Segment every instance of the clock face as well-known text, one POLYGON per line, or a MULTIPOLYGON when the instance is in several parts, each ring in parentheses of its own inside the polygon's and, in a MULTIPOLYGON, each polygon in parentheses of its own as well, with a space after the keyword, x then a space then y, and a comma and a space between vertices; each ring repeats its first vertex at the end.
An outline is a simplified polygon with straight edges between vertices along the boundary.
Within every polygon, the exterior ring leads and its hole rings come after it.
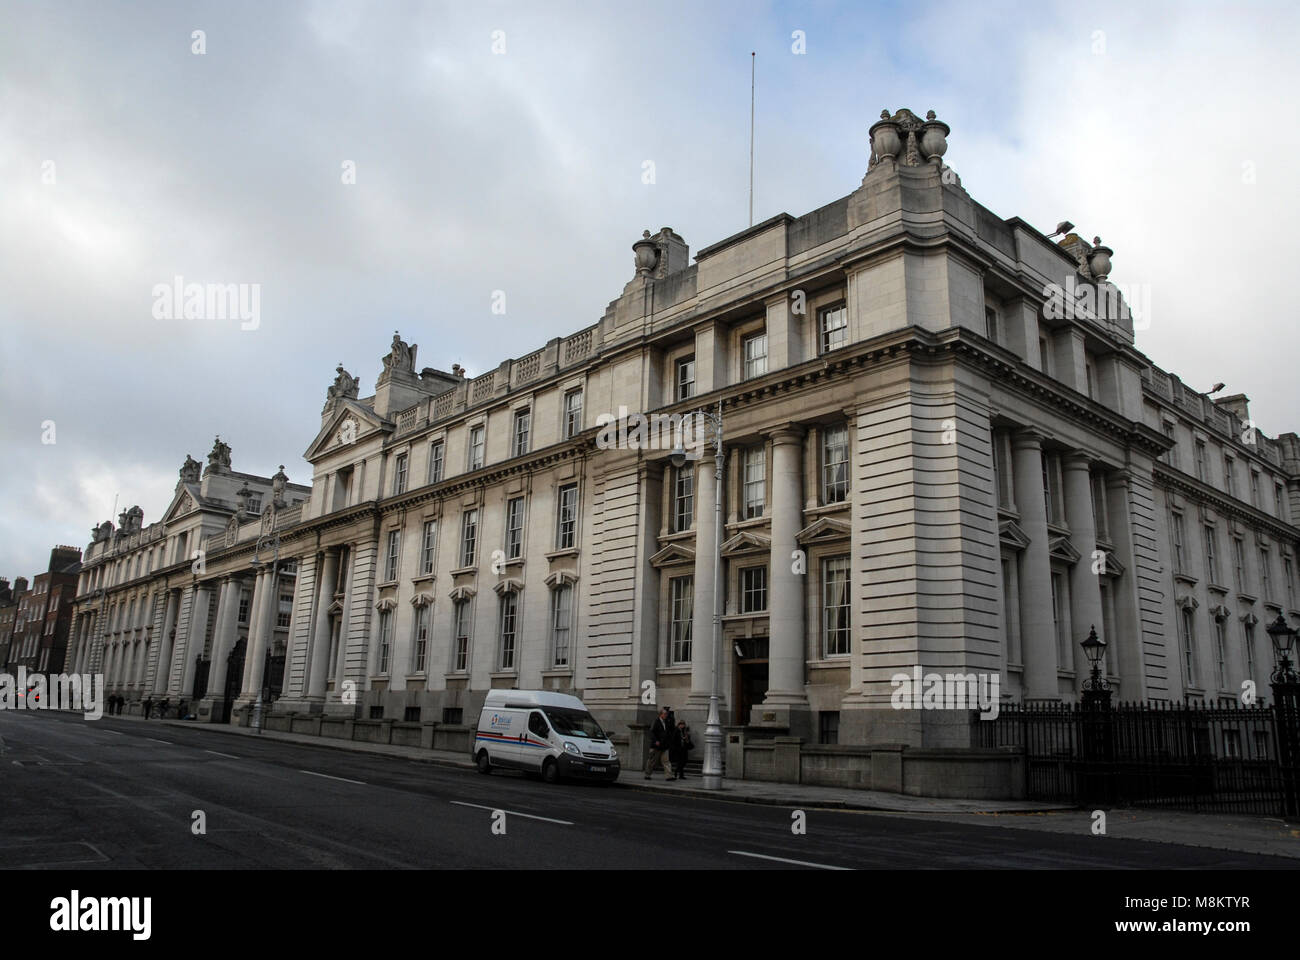
POLYGON ((348 444, 353 443, 356 439, 356 434, 357 426, 355 420, 349 419, 344 421, 341 425, 336 438, 339 444, 348 444))

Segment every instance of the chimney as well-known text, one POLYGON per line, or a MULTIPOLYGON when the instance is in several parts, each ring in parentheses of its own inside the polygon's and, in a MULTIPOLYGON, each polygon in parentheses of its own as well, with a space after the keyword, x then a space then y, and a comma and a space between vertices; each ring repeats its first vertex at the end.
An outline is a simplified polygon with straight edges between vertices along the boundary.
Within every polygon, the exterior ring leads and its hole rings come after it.
POLYGON ((14 594, 17 595, 22 594, 27 592, 29 588, 29 582, 26 577, 18 576, 14 582, 14 594))
POLYGON ((1248 397, 1243 394, 1237 394, 1214 399, 1214 403, 1244 422, 1249 419, 1248 410, 1248 397))

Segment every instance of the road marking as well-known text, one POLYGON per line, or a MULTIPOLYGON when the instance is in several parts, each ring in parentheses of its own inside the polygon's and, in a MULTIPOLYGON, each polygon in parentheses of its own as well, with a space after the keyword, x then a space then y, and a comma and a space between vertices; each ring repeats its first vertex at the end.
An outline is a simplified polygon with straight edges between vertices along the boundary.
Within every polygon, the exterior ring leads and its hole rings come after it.
POLYGON ((346 778, 305 770, 299 770, 300 773, 346 782, 359 785, 367 785, 362 781, 346 778))
POLYGON ((123 735, 121 732, 107 729, 104 729, 99 732, 101 732, 113 735, 123 735))
POLYGON ((730 850, 726 852, 731 854, 803 866, 829 870, 846 871, 852 868, 822 864, 778 857, 743 851, 730 850))
POLYGON ((237 756, 210 750, 206 750, 205 752, 218 756, 230 759, 241 759, 237 756))
POLYGON ((156 743, 167 745, 173 745, 173 743, 169 741, 162 740, 150 737, 144 738, 156 743))
MULTIPOLYGON (((558 824, 563 825, 574 825, 573 822, 555 819, 534 815, 506 810, 502 811, 510 816, 520 817, 558 824)), ((494 807, 459 801, 449 801, 450 803, 459 805, 492 811, 495 811, 502 808, 494 807)))

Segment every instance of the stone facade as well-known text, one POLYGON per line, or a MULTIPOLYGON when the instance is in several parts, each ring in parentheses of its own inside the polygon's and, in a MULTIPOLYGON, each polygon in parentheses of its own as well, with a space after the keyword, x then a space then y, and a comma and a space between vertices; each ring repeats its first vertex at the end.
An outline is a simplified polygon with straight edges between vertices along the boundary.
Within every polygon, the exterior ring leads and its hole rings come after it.
POLYGON ((1235 697, 1249 678, 1265 691, 1271 660, 1262 621, 1297 610, 1294 563, 1300 535, 1300 437, 1266 438, 1249 424, 1244 396, 1209 400, 1153 365, 1134 345, 1134 320, 1109 278, 1111 250, 1070 233, 1057 243, 1019 219, 1004 220, 973 201, 944 159, 948 127, 902 110, 873 126, 869 170, 855 192, 799 218, 781 214, 690 256, 684 240, 667 227, 634 243, 635 273, 598 322, 476 376, 415 366, 417 349, 395 334, 371 397, 340 364, 310 449, 311 487, 303 502, 239 523, 226 491, 183 481, 162 523, 92 543, 83 590, 90 650, 122 646, 127 691, 193 698, 195 652, 212 664, 200 718, 224 719, 222 664, 241 642, 260 653, 283 646, 283 679, 273 691, 250 656, 233 714, 242 723, 260 690, 275 693, 272 722, 288 727, 372 723, 453 728, 472 721, 489 688, 572 690, 613 730, 639 729, 663 702, 702 731, 711 677, 712 595, 721 586, 723 722, 739 727, 754 757, 799 755, 793 743, 946 750, 970 746, 968 711, 892 709, 896 673, 996 674, 1004 700, 1076 699, 1087 670, 1080 643, 1092 628, 1107 642, 1106 674, 1122 700, 1235 697), (708 454, 673 467, 670 446, 640 430, 640 416, 689 416, 699 407, 722 414, 726 454, 720 532, 714 524, 715 466, 708 454), (134 620, 103 616, 102 570, 144 598, 134 620), (271 573, 264 563, 269 534, 295 574, 271 573), (206 555, 199 571, 173 545, 185 533, 206 555), (131 550, 157 557, 130 580, 131 550), (713 574, 720 541, 723 583, 713 574), (274 605, 291 594, 287 619, 274 605))

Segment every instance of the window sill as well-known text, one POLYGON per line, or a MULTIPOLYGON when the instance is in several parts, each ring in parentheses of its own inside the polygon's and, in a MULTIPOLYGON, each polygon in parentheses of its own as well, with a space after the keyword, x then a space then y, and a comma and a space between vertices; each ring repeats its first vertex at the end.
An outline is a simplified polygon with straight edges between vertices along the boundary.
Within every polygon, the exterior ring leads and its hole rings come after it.
POLYGON ((516 679, 519 675, 518 670, 502 670, 490 673, 489 676, 491 680, 504 679, 516 679))
POLYGON ((411 580, 412 584, 434 583, 436 576, 431 573, 429 574, 423 574, 412 578, 411 580))
POLYGON ((824 659, 807 661, 806 665, 811 670, 843 669, 851 665, 851 655, 836 655, 824 659))
POLYGON ((1230 592, 1229 588, 1220 585, 1213 581, 1207 581, 1207 589, 1220 593, 1226 597, 1230 592))
POLYGON ((657 668, 657 673, 661 675, 689 675, 692 670, 691 663, 676 664, 665 666, 661 666, 657 668))
POLYGON ((1250 604, 1254 604, 1258 597, 1239 592, 1237 596, 1237 600, 1250 604))
POLYGON ((450 572, 453 577, 462 576, 466 576, 476 574, 478 569, 477 566, 467 566, 451 570, 450 572))
POLYGON ((1190 585, 1196 585, 1198 582, 1197 578, 1188 574, 1181 572, 1175 572, 1173 576, 1176 581, 1181 581, 1190 585))
POLYGON ((848 499, 834 503, 818 505, 804 508, 803 512, 805 516, 816 516, 849 510, 851 501, 848 499))
POLYGON ((389 579, 377 583, 376 586, 379 589, 384 589, 397 588, 399 581, 395 578, 389 579))
POLYGON ((543 678, 555 678, 572 677, 574 673, 573 667, 565 666, 563 667, 555 667, 547 670, 543 670, 541 674, 543 678))
MULTIPOLYGON (((577 557, 579 554, 579 550, 576 546, 553 551, 545 554, 546 560, 553 560, 566 557, 577 557)), ((522 560, 516 562, 522 563, 522 560)))
POLYGON ((521 567, 525 564, 525 559, 522 555, 515 558, 505 560, 503 566, 507 568, 512 567, 521 567))

